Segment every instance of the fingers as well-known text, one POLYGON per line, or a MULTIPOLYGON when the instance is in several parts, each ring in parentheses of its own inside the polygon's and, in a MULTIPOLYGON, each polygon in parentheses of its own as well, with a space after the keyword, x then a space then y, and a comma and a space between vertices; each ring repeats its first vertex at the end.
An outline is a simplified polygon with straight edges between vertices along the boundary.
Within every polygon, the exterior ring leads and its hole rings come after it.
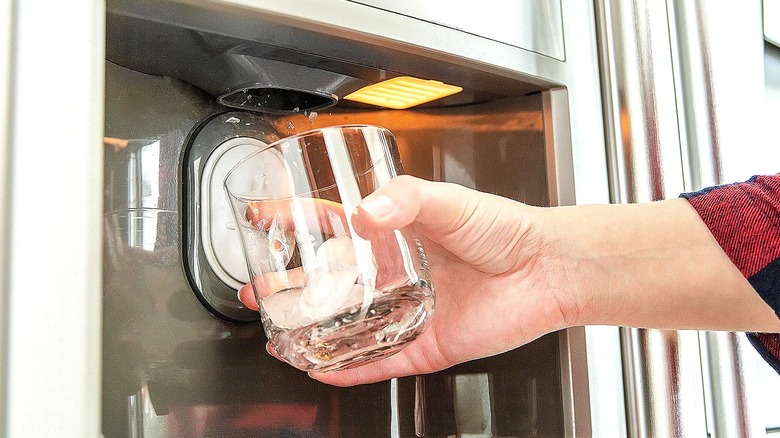
POLYGON ((266 351, 273 357, 280 361, 285 362, 286 362, 277 352, 275 348, 271 342, 267 342, 266 345, 266 351))
POLYGON ((258 310, 258 300, 285 289, 301 287, 305 286, 306 282, 306 275, 302 267, 297 268, 282 272, 271 272, 255 277, 254 282, 254 291, 251 283, 245 285, 240 288, 238 292, 238 299, 248 308, 252 310, 258 310))
POLYGON ((430 344, 433 338, 429 331, 407 346, 401 351, 395 354, 377 361, 346 370, 323 372, 309 372, 310 377, 327 384, 338 386, 349 386, 379 382, 393 378, 414 375, 425 374, 445 369, 453 364, 439 354, 440 350, 430 344))
POLYGON ((290 270, 279 272, 271 272, 255 277, 254 285, 257 298, 261 299, 280 291, 292 288, 303 287, 306 283, 306 275, 302 266, 290 270))
MULTIPOLYGON (((441 218, 447 218, 453 227, 452 218, 460 218, 469 206, 470 197, 474 196, 471 191, 455 184, 432 182, 409 176, 403 175, 395 178, 363 199, 353 213, 352 219, 355 230, 364 237, 367 229, 387 231, 404 227, 416 221, 424 226, 439 227, 447 224, 441 218)), ((324 232, 336 235, 345 233, 348 228, 346 217, 342 204, 324 199, 298 198, 294 200, 273 200, 252 202, 246 208, 245 217, 252 225, 262 228, 268 228, 274 218, 281 221, 281 226, 286 229, 293 229, 293 218, 301 212, 306 223, 320 227, 324 232)))
MULTIPOLYGON (((321 372, 308 372, 310 377, 323 383, 343 387, 379 382, 388 380, 395 377, 400 377, 420 373, 417 369, 409 366, 409 361, 404 359, 401 355, 395 355, 377 362, 351 369, 341 371, 321 372)), ((276 351, 272 344, 269 341, 266 345, 266 351, 273 357, 282 362, 286 362, 276 351)))
POLYGON ((287 200, 265 200, 263 201, 253 201, 248 203, 245 210, 245 218, 253 226, 263 229, 268 229, 272 221, 277 215, 284 219, 285 226, 291 217, 291 201, 287 200))
POLYGON ((293 199, 253 201, 248 203, 244 213, 245 219, 252 225, 261 229, 267 230, 271 227, 274 220, 280 221, 275 225, 289 231, 294 229, 296 220, 303 220, 310 228, 319 230, 324 233, 333 235, 344 234, 348 228, 346 218, 342 204, 324 199, 308 198, 297 198, 293 199))
POLYGON ((247 283, 238 290, 238 299, 248 308, 256 311, 260 309, 255 299, 251 284, 247 283))
POLYGON ((345 387, 357 385, 374 383, 388 380, 395 377, 399 377, 409 375, 413 375, 413 372, 406 373, 401 369, 396 369, 388 368, 386 363, 380 363, 378 362, 351 369, 341 371, 323 372, 308 372, 310 377, 323 383, 335 386, 345 387))

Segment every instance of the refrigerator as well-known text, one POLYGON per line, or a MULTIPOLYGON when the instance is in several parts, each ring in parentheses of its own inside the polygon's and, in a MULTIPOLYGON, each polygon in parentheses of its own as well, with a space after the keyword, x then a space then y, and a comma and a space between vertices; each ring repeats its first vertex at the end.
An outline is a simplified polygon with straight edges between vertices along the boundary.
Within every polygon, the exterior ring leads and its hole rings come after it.
POLYGON ((2 3, 0 136, 6 140, 0 165, 0 202, 7 207, 0 216, 2 381, 0 426, 6 436, 214 437, 415 437, 764 436, 780 429, 778 415, 762 408, 777 400, 777 378, 756 357, 742 334, 663 331, 613 327, 577 327, 550 334, 509 352, 435 373, 348 388, 327 387, 267 355, 260 317, 236 300, 236 289, 247 280, 234 232, 227 225, 221 178, 237 159, 276 139, 321 126, 363 122, 387 127, 397 136, 397 154, 405 172, 426 179, 451 182, 539 206, 651 201, 772 170, 780 153, 771 141, 771 117, 778 77, 769 2, 744 2, 739 8, 702 1, 535 0, 470 2, 359 0, 111 0, 42 5, 7 0, 2 3), (459 86, 462 92, 405 110, 384 108, 344 98, 362 88, 401 76, 459 86))

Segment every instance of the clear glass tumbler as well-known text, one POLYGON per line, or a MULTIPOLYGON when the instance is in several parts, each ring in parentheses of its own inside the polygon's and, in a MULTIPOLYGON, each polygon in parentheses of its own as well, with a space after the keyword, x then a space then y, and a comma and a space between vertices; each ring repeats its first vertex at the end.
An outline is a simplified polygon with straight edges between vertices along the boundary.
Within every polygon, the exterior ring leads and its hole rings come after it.
POLYGON ((279 355, 293 366, 306 371, 323 371, 348 368, 393 354, 422 333, 433 311, 434 293, 424 251, 418 238, 408 228, 384 232, 370 231, 368 236, 361 237, 353 230, 352 213, 361 199, 398 174, 399 169, 394 158, 395 139, 387 129, 373 126, 350 125, 318 129, 280 140, 251 154, 236 165, 226 176, 225 186, 234 215, 266 334, 279 355))

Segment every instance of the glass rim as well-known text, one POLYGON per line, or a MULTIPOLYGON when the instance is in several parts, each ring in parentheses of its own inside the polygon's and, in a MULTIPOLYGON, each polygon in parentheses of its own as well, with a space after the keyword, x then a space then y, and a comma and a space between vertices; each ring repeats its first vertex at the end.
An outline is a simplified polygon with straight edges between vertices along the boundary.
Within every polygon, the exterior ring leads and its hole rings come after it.
MULTIPOLYGON (((333 184, 319 189, 295 194, 290 196, 274 198, 251 198, 237 195, 228 187, 228 181, 233 175, 236 170, 245 163, 269 149, 274 148, 286 142, 298 141, 304 138, 330 130, 337 130, 341 131, 351 129, 359 129, 370 128, 388 134, 392 137, 394 137, 392 133, 389 129, 376 125, 364 124, 344 124, 342 125, 335 125, 311 129, 303 132, 281 138, 273 142, 259 148, 240 160, 227 172, 223 182, 223 187, 229 196, 236 199, 246 201, 259 201, 272 199, 281 201, 299 198, 311 198, 313 193, 330 190, 337 186, 337 184, 333 184)), ((372 161, 370 166, 360 176, 365 175, 378 164, 388 159, 384 156, 376 161, 372 161)))

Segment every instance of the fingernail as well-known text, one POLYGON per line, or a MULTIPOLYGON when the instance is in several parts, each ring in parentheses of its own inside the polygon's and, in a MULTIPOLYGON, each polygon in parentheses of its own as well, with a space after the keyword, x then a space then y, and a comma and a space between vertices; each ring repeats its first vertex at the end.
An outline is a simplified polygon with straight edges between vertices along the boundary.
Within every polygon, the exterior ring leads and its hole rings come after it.
POLYGON ((393 210, 393 202, 391 198, 385 195, 373 194, 365 198, 360 202, 359 207, 368 214, 377 218, 379 218, 388 214, 393 210))
POLYGON ((239 301, 243 303, 242 296, 242 292, 248 287, 252 287, 248 285, 243 285, 245 286, 240 287, 237 292, 237 297, 239 301))
POLYGON ((366 230, 366 228, 362 221, 362 220, 356 208, 354 214, 353 212, 351 223, 354 231, 360 235, 362 235, 366 230))

